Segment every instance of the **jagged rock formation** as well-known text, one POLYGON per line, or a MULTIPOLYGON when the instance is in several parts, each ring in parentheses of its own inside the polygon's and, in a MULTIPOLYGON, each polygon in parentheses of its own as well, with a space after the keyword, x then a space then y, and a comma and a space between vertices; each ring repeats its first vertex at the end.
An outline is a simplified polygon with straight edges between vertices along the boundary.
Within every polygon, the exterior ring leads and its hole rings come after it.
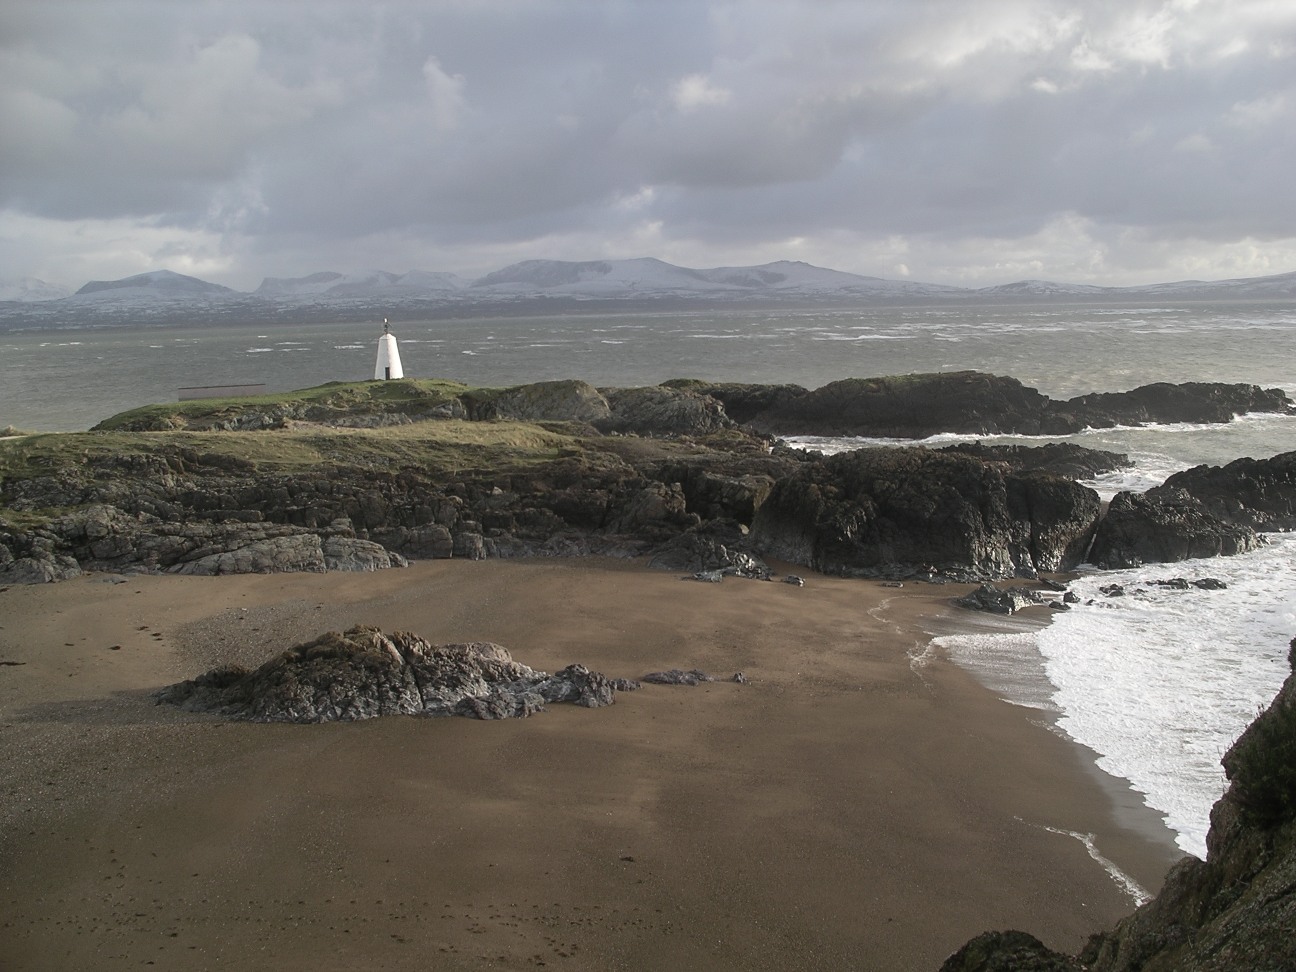
POLYGON ((1292 412, 1293 404, 1280 389, 1261 389, 1254 385, 1217 383, 1151 384, 1125 392, 1085 395, 1066 401, 1055 401, 1015 379, 967 371, 837 381, 811 391, 792 386, 752 386, 698 383, 688 387, 719 399, 732 417, 759 430, 780 435, 875 436, 922 438, 941 432, 971 433, 1068 434, 1092 428, 1172 422, 1225 422, 1247 412, 1292 412))
MULTIPOLYGON (((197 573, 386 568, 413 558, 644 554, 687 534, 721 535, 730 553, 761 554, 834 573, 891 576, 931 573, 978 580, 1068 568, 1083 559, 1099 513, 1096 495, 1069 480, 1120 466, 1122 457, 1055 443, 1038 449, 968 445, 938 451, 876 450, 828 458, 775 445, 761 434, 735 427, 732 414, 785 431, 863 431, 892 434, 1038 424, 1049 400, 1013 380, 969 372, 836 382, 812 393, 791 385, 738 385, 680 381, 653 388, 601 389, 573 380, 476 391, 446 382, 352 383, 293 393, 277 404, 256 400, 142 409, 102 424, 114 446, 85 435, 67 448, 5 466, 5 457, 43 448, 36 436, 0 455, 0 503, 28 523, 0 520, 0 579, 30 582, 63 579, 81 570, 162 570, 197 573), (285 470, 274 460, 283 446, 317 457, 285 470), (166 437, 132 438, 134 428, 197 429, 166 437), (242 449, 230 430, 250 430, 258 446, 242 449), (339 435, 318 426, 379 429, 339 435)), ((1181 474, 1182 486, 1114 502, 1094 555, 1112 566, 1249 550, 1251 529, 1286 525, 1296 507, 1291 458, 1181 474)), ((1124 393, 1149 417, 1185 399, 1221 416, 1235 406, 1287 408, 1286 399, 1248 386, 1194 386, 1186 393, 1124 393)), ((703 556, 694 571, 724 568, 703 556)))
POLYGON ((1022 587, 1002 587, 984 582, 977 588, 962 597, 953 600, 956 605, 973 610, 1010 615, 1026 607, 1059 603, 1060 599, 1057 593, 1022 587))
POLYGON ((1287 972, 1296 967, 1296 640, 1288 656, 1293 670, 1276 696, 1222 758, 1230 787, 1212 809, 1207 860, 1187 856, 1170 871, 1160 894, 1109 931, 1094 936, 1076 958, 1055 953, 1024 932, 989 932, 975 938, 944 963, 940 972, 988 972, 1013 969, 1066 970, 1097 972, 1287 972))
POLYGON ((567 702, 590 708, 613 704, 615 688, 628 689, 633 683, 613 681, 578 664, 551 675, 515 662, 503 647, 489 642, 435 645, 405 631, 386 634, 376 627, 361 624, 343 633, 331 632, 293 648, 251 672, 240 666, 225 666, 159 691, 154 700, 191 711, 209 712, 244 721, 311 723, 360 720, 386 715, 467 716, 483 719, 525 717, 544 710, 546 703, 567 702))
POLYGON ((1001 465, 951 453, 914 449, 864 449, 805 464, 798 474, 779 481, 757 513, 752 528, 752 544, 769 557, 812 566, 821 572, 849 576, 896 576, 923 570, 954 576, 1003 577, 1064 569, 1080 563, 1098 520, 1100 505, 1097 493, 1076 483, 1052 477, 1014 474, 1001 465))
POLYGON ((1070 479, 1092 479, 1100 475, 1132 467, 1133 463, 1126 455, 1102 450, 1091 449, 1069 443, 1047 443, 1037 446, 1011 445, 991 445, 977 443, 960 443, 944 447, 940 451, 972 456, 985 461, 1005 463, 1016 472, 1038 472, 1070 479))
POLYGON ((1202 503, 1183 490, 1162 488, 1146 494, 1119 493, 1112 500, 1098 527, 1088 559, 1097 566, 1108 569, 1132 567, 1146 563, 1167 562, 1240 553, 1254 549, 1259 541, 1252 528, 1225 521, 1208 511, 1202 503))
POLYGON ((1267 459, 1241 458, 1222 467, 1203 465, 1172 475, 1163 485, 1149 492, 1155 496, 1181 490, 1195 498, 1206 511, 1222 520, 1260 531, 1284 531, 1296 529, 1296 453, 1284 453, 1267 459))

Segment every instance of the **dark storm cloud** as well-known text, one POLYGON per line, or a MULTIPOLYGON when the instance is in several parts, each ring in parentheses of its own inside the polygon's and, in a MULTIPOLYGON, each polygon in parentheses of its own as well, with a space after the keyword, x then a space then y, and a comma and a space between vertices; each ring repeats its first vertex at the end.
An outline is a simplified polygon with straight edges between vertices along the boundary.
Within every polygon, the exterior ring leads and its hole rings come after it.
POLYGON ((15 3, 0 10, 0 258, 16 270, 58 277, 57 262, 119 275, 165 258, 179 269, 253 286, 260 275, 393 263, 396 269, 486 269, 517 258, 656 255, 699 266, 794 256, 858 272, 994 282, 1022 267, 1065 278, 1175 269, 1161 241, 1181 240, 1184 260, 1214 260, 1221 274, 1296 257, 1296 192, 1287 173, 1296 149, 1296 11, 1257 0, 1138 0, 1125 4, 1024 0, 710 3, 661 0, 495 0, 413 3, 15 3))

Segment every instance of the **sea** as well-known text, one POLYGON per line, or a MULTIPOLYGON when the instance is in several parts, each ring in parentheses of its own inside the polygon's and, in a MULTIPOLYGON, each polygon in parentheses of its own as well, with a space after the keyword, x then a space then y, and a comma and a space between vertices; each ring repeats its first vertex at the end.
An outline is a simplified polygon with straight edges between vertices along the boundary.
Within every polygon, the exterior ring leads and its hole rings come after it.
MULTIPOLYGON (((839 378, 972 369, 1016 378, 1055 398, 1131 388, 1153 382, 1224 381, 1279 387, 1296 399, 1296 302, 1165 303, 938 304, 926 306, 676 310, 405 320, 393 323, 406 376, 445 378, 485 387, 572 377, 603 386, 649 385, 680 376, 722 381, 794 383, 813 388, 839 378)), ((1072 585, 1081 601, 1046 624, 934 637, 933 648, 972 672, 1007 701, 1047 712, 1056 727, 1098 754, 1098 766, 1139 793, 1163 818, 1183 852, 1204 857, 1210 808, 1226 786, 1219 757, 1279 688, 1288 670, 1288 643, 1296 633, 1296 536, 1274 534, 1253 554, 1109 572, 1084 567, 1072 585), (1223 580, 1221 590, 1175 589, 1156 580, 1223 580), (1115 582, 1128 593, 1112 598, 1099 590, 1115 582)), ((264 383, 271 392, 372 376, 381 319, 292 325, 255 321, 217 326, 112 326, 0 331, 0 426, 35 431, 81 431, 112 414, 147 403, 174 401, 181 386, 264 383)), ((1088 483, 1104 496, 1150 488, 1180 469, 1296 450, 1296 417, 1249 414, 1223 426, 1186 424, 1090 431, 1067 437, 937 436, 920 443, 934 447, 963 439, 1030 444, 1061 440, 1126 453, 1134 467, 1088 483)), ((802 437, 791 444, 827 452, 912 441, 802 437)))

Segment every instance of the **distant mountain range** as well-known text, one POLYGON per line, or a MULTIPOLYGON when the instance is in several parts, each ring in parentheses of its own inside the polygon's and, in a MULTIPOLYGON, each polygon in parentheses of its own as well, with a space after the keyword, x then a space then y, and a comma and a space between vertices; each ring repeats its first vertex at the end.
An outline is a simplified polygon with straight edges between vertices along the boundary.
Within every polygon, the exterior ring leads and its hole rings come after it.
POLYGON ((1109 287, 1030 280, 976 289, 858 275, 785 260, 754 267, 684 268, 651 258, 581 262, 528 259, 471 281, 450 273, 419 271, 397 274, 379 270, 353 273, 323 272, 295 278, 266 278, 254 292, 244 292, 163 269, 112 281, 91 281, 73 293, 31 278, 0 285, 0 327, 69 325, 87 323, 229 320, 329 320, 442 309, 452 312, 509 305, 517 309, 536 301, 545 310, 559 310, 581 302, 612 301, 628 306, 649 303, 663 307, 683 302, 728 303, 832 304, 976 300, 980 301, 1209 300, 1296 299, 1296 273, 1216 281, 1186 281, 1131 287, 1109 287))

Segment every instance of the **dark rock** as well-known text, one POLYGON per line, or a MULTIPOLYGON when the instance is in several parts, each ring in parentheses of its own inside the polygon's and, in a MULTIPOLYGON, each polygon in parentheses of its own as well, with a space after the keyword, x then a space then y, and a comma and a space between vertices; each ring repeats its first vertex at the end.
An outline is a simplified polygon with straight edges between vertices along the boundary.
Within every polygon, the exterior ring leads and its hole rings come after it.
POLYGON ((764 563, 751 554, 728 545, 714 537, 694 532, 687 532, 677 536, 655 552, 649 562, 649 568, 673 571, 691 571, 697 574, 718 574, 768 580, 773 573, 764 563))
POLYGON ((1161 486, 1149 491, 1154 495, 1181 490, 1192 496, 1210 513, 1221 520, 1249 527, 1257 531, 1288 531, 1296 529, 1296 451, 1263 459, 1241 458, 1222 467, 1202 465, 1173 475, 1161 486))
POLYGON ((794 386, 735 386, 680 383, 680 387, 696 388, 724 401, 731 417, 758 430, 781 435, 876 436, 923 438, 939 432, 1042 434, 1070 434, 1090 427, 1175 422, 1229 422, 1237 415, 1252 412, 1292 413, 1293 404, 1280 389, 1261 389, 1255 385, 1214 383, 1154 384, 1124 392, 1084 395, 1059 403, 1011 378, 966 371, 946 373, 847 379, 807 392, 794 386))
POLYGON ((765 412, 776 412, 792 401, 808 394, 804 387, 789 384, 779 385, 729 383, 710 383, 692 379, 676 379, 663 383, 663 387, 685 390, 711 397, 721 402, 727 415, 736 423, 746 424, 765 412))
POLYGON ((1143 386, 1125 392, 1082 395, 1065 402, 1051 403, 1040 430, 1048 434, 1069 434, 1088 428, 1107 428, 1119 425, 1137 426, 1152 423, 1226 423, 1239 415, 1255 412, 1291 414, 1292 403, 1281 389, 1262 389, 1257 385, 1195 382, 1176 384, 1162 382, 1143 386))
POLYGON ((592 423, 608 419, 612 415, 609 403, 597 389, 585 382, 577 380, 557 380, 522 385, 496 391, 486 390, 466 393, 460 397, 468 418, 479 421, 484 420, 505 419, 531 422, 543 420, 592 423))
POLYGON ((1090 449, 1069 443, 1049 443, 1038 446, 1010 445, 988 445, 978 442, 949 445, 939 450, 973 456, 984 461, 1003 462, 1017 472, 1039 472, 1070 479, 1092 479, 1100 475, 1131 467, 1133 463, 1127 455, 1106 451, 1090 449))
POLYGON ((732 681, 738 684, 749 684, 749 681, 743 672, 737 672, 732 676, 732 681))
POLYGON ((720 402, 713 398, 685 390, 658 386, 654 387, 601 390, 610 408, 610 416, 593 423, 602 432, 641 435, 703 435, 729 428, 732 424, 720 402))
POLYGON ((805 580, 801 577, 797 575, 791 575, 791 574, 784 577, 784 583, 799 587, 803 587, 805 584, 805 580))
POLYGON ((1070 605, 1080 603, 1081 599, 1075 592, 1067 590, 1063 596, 1063 603, 1070 605))
POLYGON ((1073 482, 1040 475, 1017 476, 1001 466, 962 455, 916 449, 864 449, 803 463, 796 475, 778 481, 752 525, 752 545, 766 556, 845 576, 906 576, 897 564, 929 568, 931 573, 973 577, 1034 576, 1038 571, 1066 569, 1080 563, 1101 510, 1097 493, 1073 482))
POLYGON ((247 721, 311 723, 365 719, 385 715, 460 715, 486 719, 521 717, 543 710, 545 703, 570 702, 587 708, 613 704, 615 687, 607 678, 578 664, 551 675, 514 662, 504 647, 490 643, 435 645, 405 631, 387 635, 375 627, 360 625, 342 634, 333 631, 292 649, 252 671, 236 666, 222 667, 155 693, 155 701, 247 721))
POLYGON ((1228 584, 1216 578, 1202 578, 1191 581, 1194 587, 1204 590, 1222 590, 1227 589, 1228 584))
POLYGON ((1254 549, 1258 543, 1255 533, 1248 527, 1223 521, 1204 508, 1201 503, 1182 490, 1165 490, 1154 494, 1119 493, 1113 499, 1097 530, 1089 558, 1097 566, 1107 569, 1127 568, 1147 563, 1160 563, 1241 553, 1254 549))
POLYGON ((1083 966, 1073 959, 1049 949, 1033 936, 1019 931, 986 932, 971 940, 943 963, 939 972, 1083 972, 1083 966))
POLYGON ((1105 596, 1110 597, 1120 597, 1126 595, 1126 590, 1122 585, 1116 584, 1110 584, 1099 587, 1099 592, 1105 596))
POLYGON ((667 685, 686 685, 693 686, 703 683, 709 683, 714 681, 713 677, 705 672, 695 669, 687 671, 676 669, 650 673, 642 676, 641 681, 667 685))
POLYGON ((1024 608, 1051 603, 1052 598, 1043 592, 1023 587, 1002 588, 988 583, 983 583, 978 588, 959 598, 954 599, 954 603, 958 606, 974 610, 1011 615, 1024 608))
POLYGON ((1015 379, 968 371, 947 373, 844 379, 798 396, 786 396, 749 420, 755 429, 781 435, 811 434, 833 436, 856 435, 921 438, 940 432, 983 434, 1004 432, 1039 433, 1040 418, 1049 400, 1036 390, 1025 387, 1015 379))

